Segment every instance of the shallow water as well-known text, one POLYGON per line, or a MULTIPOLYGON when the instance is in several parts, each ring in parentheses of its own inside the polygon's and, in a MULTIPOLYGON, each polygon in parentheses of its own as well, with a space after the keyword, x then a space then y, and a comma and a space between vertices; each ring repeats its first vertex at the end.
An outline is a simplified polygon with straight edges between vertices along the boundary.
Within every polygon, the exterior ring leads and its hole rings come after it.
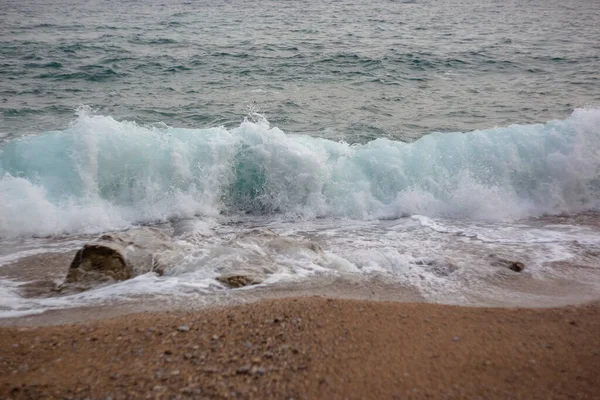
MULTIPOLYGON (((182 309, 231 304, 264 298, 295 295, 323 295, 377 300, 418 301, 464 305, 547 307, 597 300, 600 287, 600 232, 597 215, 589 214, 585 217, 594 223, 584 225, 567 218, 535 219, 510 223, 467 223, 421 216, 384 221, 323 220, 266 222, 258 217, 207 223, 191 220, 161 225, 160 229, 171 234, 181 248, 182 258, 162 276, 148 273, 127 281, 101 286, 82 293, 58 294, 55 290, 64 278, 74 251, 87 238, 37 239, 3 242, 0 271, 3 276, 0 316, 5 318, 37 314, 44 311, 72 309, 82 319, 82 307, 108 307, 105 312, 182 309), (232 274, 244 274, 258 278, 261 284, 239 289, 228 289, 214 278, 232 274), (524 262, 526 269, 516 273, 493 262, 498 258, 524 262)), ((51 315, 40 321, 52 322, 51 315)))

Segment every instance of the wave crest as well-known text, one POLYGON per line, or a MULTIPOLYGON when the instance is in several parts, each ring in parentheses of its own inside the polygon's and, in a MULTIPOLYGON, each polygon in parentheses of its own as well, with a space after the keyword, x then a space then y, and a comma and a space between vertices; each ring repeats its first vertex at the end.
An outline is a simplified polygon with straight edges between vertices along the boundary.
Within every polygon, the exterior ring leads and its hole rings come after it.
POLYGON ((301 218, 329 217, 370 218, 391 218, 414 214, 470 219, 507 220, 547 214, 570 213, 598 209, 600 196, 600 109, 576 109, 569 118, 541 124, 521 125, 462 133, 432 133, 410 144, 380 138, 364 145, 355 145, 302 135, 286 134, 263 119, 243 122, 238 128, 184 129, 167 127, 146 127, 83 110, 68 129, 11 140, 0 145, 0 236, 41 235, 72 232, 89 232, 121 228, 139 223, 161 221, 173 218, 241 212, 276 214, 301 218))

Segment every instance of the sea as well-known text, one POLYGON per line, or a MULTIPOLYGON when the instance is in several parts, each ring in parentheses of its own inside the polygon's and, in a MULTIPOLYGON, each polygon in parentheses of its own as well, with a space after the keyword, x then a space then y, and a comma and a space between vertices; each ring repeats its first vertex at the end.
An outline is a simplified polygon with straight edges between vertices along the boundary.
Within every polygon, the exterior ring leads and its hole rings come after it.
POLYGON ((470 306, 545 307, 599 300, 600 291, 600 2, 593 0, 328 0, 117 0, 2 0, 0 7, 0 317, 3 322, 42 318, 49 323, 80 316, 140 310, 165 310, 230 304, 270 297, 317 295, 381 300, 429 302, 470 306), (104 234, 134 234, 148 228, 166 233, 180 255, 161 276, 152 271, 125 281, 105 283, 80 292, 59 291, 76 250, 104 234), (259 277, 253 285, 232 289, 216 278, 239 271, 259 277), (510 270, 505 262, 520 262, 526 267, 521 273, 510 270))

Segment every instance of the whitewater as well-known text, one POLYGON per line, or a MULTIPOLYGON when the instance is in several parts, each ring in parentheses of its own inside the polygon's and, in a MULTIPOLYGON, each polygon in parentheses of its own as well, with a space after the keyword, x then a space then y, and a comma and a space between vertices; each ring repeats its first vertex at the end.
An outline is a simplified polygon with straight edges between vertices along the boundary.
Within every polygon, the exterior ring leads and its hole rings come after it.
POLYGON ((457 133, 430 133, 411 143, 379 139, 359 145, 285 132, 271 125, 262 115, 253 114, 236 128, 182 129, 161 124, 145 125, 96 114, 88 107, 81 107, 67 129, 5 140, 0 146, 0 270, 4 273, 1 285, 0 317, 14 317, 84 306, 176 308, 244 301, 290 293, 464 304, 550 306, 595 299, 600 288, 598 256, 600 252, 600 220, 596 217, 600 196, 600 110, 593 108, 576 109, 566 120, 457 133), (180 248, 177 264, 162 276, 151 272, 123 282, 115 282, 80 293, 56 293, 76 249, 105 232, 136 232, 149 226, 167 233, 180 248), (231 290, 216 278, 225 273, 258 276, 260 285, 231 290), (522 261, 526 271, 518 273, 497 266, 496 258, 522 261))
POLYGON ((273 127, 259 114, 254 122, 245 121, 238 128, 182 129, 160 126, 150 127, 93 114, 83 108, 68 129, 10 140, 0 145, 0 200, 3 205, 0 216, 0 237, 37 236, 70 233, 89 233, 185 218, 243 213, 272 218, 310 220, 317 218, 390 219, 413 215, 473 220, 507 221, 550 214, 574 213, 598 210, 600 195, 600 109, 578 109, 566 120, 530 125, 520 125, 463 133, 429 134, 412 143, 378 139, 362 145, 286 133, 273 127))

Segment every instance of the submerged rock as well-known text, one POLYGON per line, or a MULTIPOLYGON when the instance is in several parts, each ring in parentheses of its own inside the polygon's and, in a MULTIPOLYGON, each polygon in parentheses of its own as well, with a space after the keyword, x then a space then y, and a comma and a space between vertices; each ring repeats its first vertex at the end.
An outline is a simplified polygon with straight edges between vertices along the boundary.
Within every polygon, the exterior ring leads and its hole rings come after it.
POLYGON ((131 266, 127 264, 119 247, 112 243, 95 243, 85 244, 82 249, 78 250, 69 268, 65 281, 67 283, 86 281, 103 280, 101 279, 125 280, 131 278, 133 272, 131 266))
POLYGON ((459 269, 458 266, 446 260, 432 259, 434 258, 424 257, 413 261, 414 264, 423 267, 428 271, 437 276, 442 277, 446 277, 450 275, 459 269))
POLYGON ((313 262, 318 265, 325 262, 324 253, 320 246, 314 242, 285 237, 269 229, 256 228, 239 234, 224 245, 211 249, 211 259, 218 275, 215 279, 230 288, 238 288, 262 283, 272 274, 282 271, 290 270, 297 263, 308 263, 313 262))
POLYGON ((520 272, 525 269, 525 265, 523 262, 504 259, 499 257, 494 254, 490 254, 488 257, 490 260, 492 265, 495 266, 509 269, 516 272, 520 272))
POLYGON ((253 285, 261 283, 261 281, 257 278, 246 275, 230 275, 226 276, 220 276, 216 278, 216 280, 232 288, 238 288, 246 286, 253 285))
POLYGON ((174 264, 178 257, 179 249, 165 232, 154 228, 143 228, 123 232, 107 234, 92 242, 84 245, 75 255, 62 287, 75 286, 80 289, 87 289, 98 284, 113 281, 122 281, 149 272, 154 272, 161 275, 174 264))
POLYGON ((516 272, 520 272, 525 269, 525 267, 524 263, 517 261, 515 262, 510 262, 510 265, 509 263, 508 268, 516 272))

